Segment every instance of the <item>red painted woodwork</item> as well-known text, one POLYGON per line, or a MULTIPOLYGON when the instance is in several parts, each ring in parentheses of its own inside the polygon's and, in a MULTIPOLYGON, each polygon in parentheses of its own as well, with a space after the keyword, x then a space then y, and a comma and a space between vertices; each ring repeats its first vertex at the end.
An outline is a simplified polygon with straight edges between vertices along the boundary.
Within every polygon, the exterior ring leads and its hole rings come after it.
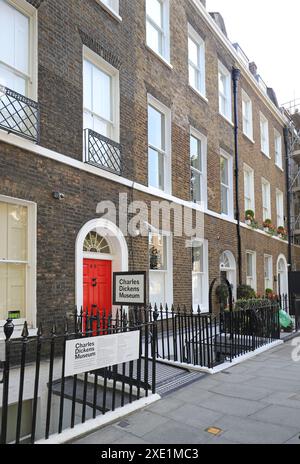
POLYGON ((112 306, 112 261, 100 260, 84 259, 83 264, 83 307, 85 312, 87 309, 89 314, 95 315, 98 309, 99 309, 101 316, 106 315, 106 317, 111 314, 112 306))

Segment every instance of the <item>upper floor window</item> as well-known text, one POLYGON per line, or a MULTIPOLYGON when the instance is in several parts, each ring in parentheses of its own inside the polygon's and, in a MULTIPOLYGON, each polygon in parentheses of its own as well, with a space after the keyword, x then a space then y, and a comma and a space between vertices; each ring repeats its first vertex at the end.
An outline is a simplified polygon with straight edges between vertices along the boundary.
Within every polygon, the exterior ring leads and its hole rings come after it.
POLYGON ((170 110, 151 96, 149 96, 148 99, 148 182, 150 186, 170 193, 171 189, 171 177, 170 154, 170 150, 171 144, 170 140, 171 124, 170 110))
POLYGON ((263 221, 266 221, 267 219, 271 219, 272 214, 271 211, 271 187, 269 182, 264 179, 262 179, 262 197, 263 217, 263 221))
POLYGON ((233 208, 233 164, 232 157, 226 153, 222 149, 220 159, 220 168, 221 190, 221 213, 226 216, 231 217, 234 215, 233 208))
POLYGON ((218 71, 219 87, 219 110, 220 114, 230 121, 232 120, 232 106, 231 83, 231 75, 227 68, 219 61, 218 65, 219 69, 218 71))
POLYGON ((169 62, 170 56, 170 48, 169 25, 169 0, 146 0, 146 37, 147 45, 162 57, 169 62))
POLYGON ((261 144, 261 151, 268 157, 270 156, 269 151, 269 126, 268 121, 265 116, 261 113, 260 114, 260 124, 261 144))
POLYGON ((190 142, 190 149, 191 171, 191 181, 192 201, 196 203, 201 203, 205 207, 207 203, 207 190, 206 167, 207 138, 191 127, 190 142))
POLYGON ((279 190, 277 188, 276 193, 276 205, 277 223, 277 227, 284 227, 284 222, 285 224, 284 217, 284 197, 283 193, 279 190))
POLYGON ((90 50, 84 47, 83 82, 84 129, 91 129, 102 135, 118 142, 119 140, 119 72, 108 63, 90 50))
POLYGON ((246 136, 250 139, 253 140, 253 121, 252 106, 252 102, 249 96, 243 91, 242 92, 242 103, 243 123, 243 131, 246 136))
POLYGON ((245 165, 244 166, 244 189, 245 207, 245 211, 250 210, 255 211, 255 203, 254 182, 254 170, 249 167, 245 165))
POLYGON ((114 10, 112 11, 119 15, 119 0, 101 0, 102 2, 103 3, 109 7, 109 9, 114 10))
POLYGON ((37 95, 36 87, 36 72, 37 62, 35 50, 36 50, 36 10, 27 2, 0 0, 0 84, 13 90, 25 96, 36 99, 37 95))
POLYGON ((282 151, 282 138, 279 132, 275 129, 274 133, 275 143, 275 164, 281 169, 283 168, 282 151))
POLYGON ((189 71, 189 84, 203 96, 205 96, 206 91, 205 86, 205 44, 203 40, 195 30, 189 24, 188 29, 188 49, 189 71))

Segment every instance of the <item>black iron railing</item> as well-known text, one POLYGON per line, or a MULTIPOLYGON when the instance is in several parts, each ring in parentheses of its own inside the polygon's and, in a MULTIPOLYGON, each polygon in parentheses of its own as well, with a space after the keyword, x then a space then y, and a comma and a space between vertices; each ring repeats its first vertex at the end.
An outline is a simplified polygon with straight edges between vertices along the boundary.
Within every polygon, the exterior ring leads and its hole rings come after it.
POLYGON ((6 131, 20 136, 38 143, 40 136, 40 116, 39 105, 34 101, 25 97, 22 95, 10 89, 0 85, 0 128, 6 131))
POLYGON ((0 387, 2 402, 0 400, 1 418, 0 443, 35 443, 40 440, 47 440, 54 434, 61 434, 65 429, 73 428, 89 419, 93 419, 154 393, 156 389, 156 360, 155 356, 156 336, 156 313, 152 322, 148 320, 146 311, 134 320, 124 310, 119 309, 113 317, 100 314, 99 310, 94 309, 93 313, 81 311, 65 321, 65 325, 58 330, 55 322, 50 329, 44 330, 40 325, 36 336, 30 337, 26 322, 20 339, 11 338, 14 327, 11 319, 5 326, 5 359, 3 363, 3 376, 0 387), (139 330, 139 355, 138 359, 72 376, 66 376, 66 343, 70 340, 77 340, 82 343, 93 337, 124 333, 139 330), (31 417, 25 409, 25 402, 30 399, 31 417), (24 432, 24 424, 30 421, 30 425, 24 432), (11 406, 16 409, 10 413, 11 406))
MULTIPOLYGON (((238 357, 280 339, 279 307, 277 302, 266 300, 265 304, 261 303, 260 306, 238 311, 226 311, 218 315, 206 314, 201 314, 200 309, 196 313, 185 308, 167 308, 160 307, 158 321, 157 358, 165 361, 192 365, 202 367, 212 368, 224 362, 231 362, 238 357)), ((151 310, 149 320, 152 321, 151 310)))
POLYGON ((85 129, 85 160, 88 164, 107 170, 116 174, 121 175, 122 173, 122 154, 121 145, 97 133, 90 129, 85 129))

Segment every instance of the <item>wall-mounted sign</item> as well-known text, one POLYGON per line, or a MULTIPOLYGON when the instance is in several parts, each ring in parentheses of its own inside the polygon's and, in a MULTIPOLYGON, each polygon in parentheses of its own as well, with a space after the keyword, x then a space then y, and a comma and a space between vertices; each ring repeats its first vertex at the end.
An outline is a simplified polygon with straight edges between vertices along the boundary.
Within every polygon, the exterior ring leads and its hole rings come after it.
POLYGON ((128 272, 124 273, 113 273, 113 305, 121 305, 125 306, 130 305, 146 305, 146 272, 128 272))
POLYGON ((88 372, 102 368, 116 365, 139 359, 140 335, 140 331, 133 331, 119 334, 106 335, 95 337, 72 340, 66 342, 66 354, 65 377, 88 372))

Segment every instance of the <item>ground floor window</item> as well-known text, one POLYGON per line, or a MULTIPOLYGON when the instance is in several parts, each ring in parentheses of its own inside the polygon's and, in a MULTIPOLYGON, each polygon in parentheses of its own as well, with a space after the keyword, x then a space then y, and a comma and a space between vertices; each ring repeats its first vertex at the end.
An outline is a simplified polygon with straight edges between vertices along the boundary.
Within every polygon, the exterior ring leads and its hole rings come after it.
POLYGON ((264 265, 265 285, 265 290, 269 289, 272 290, 273 290, 273 263, 272 256, 265 255, 264 258, 264 265))
POLYGON ((209 308, 208 297, 209 292, 208 285, 209 280, 208 275, 208 245, 207 241, 194 241, 192 249, 192 274, 193 296, 193 309, 196 313, 200 307, 201 312, 208 312, 209 308))
POLYGON ((4 200, 5 197, 0 197, 0 307, 0 325, 8 318, 17 320, 21 320, 26 318, 29 324, 34 325, 35 315, 35 293, 34 289, 35 273, 35 211, 34 207, 30 205, 17 200, 10 199, 4 200))
POLYGON ((164 235, 163 233, 159 233, 149 232, 149 266, 150 270, 149 275, 149 297, 151 305, 164 305, 173 303, 172 298, 173 298, 172 291, 172 249, 171 236, 164 235))
POLYGON ((252 289, 256 291, 257 286, 256 281, 256 253, 252 251, 247 251, 246 254, 246 260, 247 268, 246 266, 247 272, 246 281, 247 285, 251 287, 252 289))

